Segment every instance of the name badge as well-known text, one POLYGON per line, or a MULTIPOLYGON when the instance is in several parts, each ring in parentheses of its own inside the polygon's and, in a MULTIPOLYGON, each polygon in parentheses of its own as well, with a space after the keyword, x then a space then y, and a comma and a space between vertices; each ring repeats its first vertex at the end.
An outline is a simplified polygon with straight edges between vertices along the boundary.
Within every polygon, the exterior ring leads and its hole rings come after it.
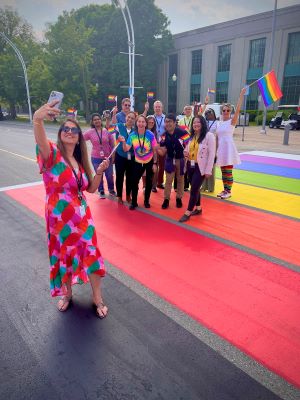
POLYGON ((173 161, 173 165, 176 166, 176 159, 174 157, 173 161))
POLYGON ((80 216, 83 217, 84 217, 86 213, 85 208, 84 204, 83 206, 82 204, 79 208, 80 216))
POLYGON ((103 158, 104 156, 104 151, 100 151, 100 157, 103 158))
POLYGON ((191 160, 190 163, 191 167, 194 168, 195 166, 195 160, 191 160))
POLYGON ((128 152, 127 154, 127 158, 130 162, 131 158, 131 153, 128 152))

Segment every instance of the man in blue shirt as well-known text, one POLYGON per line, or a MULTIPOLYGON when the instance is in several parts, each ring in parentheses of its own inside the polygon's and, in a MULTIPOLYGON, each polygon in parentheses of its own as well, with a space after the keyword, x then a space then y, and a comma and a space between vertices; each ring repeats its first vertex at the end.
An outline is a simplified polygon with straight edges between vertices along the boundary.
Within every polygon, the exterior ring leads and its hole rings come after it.
POLYGON ((125 123, 126 121, 126 115, 130 112, 131 102, 129 98, 125 98, 123 99, 122 100, 122 104, 121 102, 122 109, 118 114, 117 112, 116 117, 117 123, 125 123))

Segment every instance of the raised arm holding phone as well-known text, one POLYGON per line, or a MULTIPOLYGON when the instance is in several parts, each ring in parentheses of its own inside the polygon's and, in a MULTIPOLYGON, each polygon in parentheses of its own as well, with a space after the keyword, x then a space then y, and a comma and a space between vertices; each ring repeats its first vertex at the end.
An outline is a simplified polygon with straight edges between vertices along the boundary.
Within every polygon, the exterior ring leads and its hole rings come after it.
POLYGON ((94 223, 83 191, 94 192, 98 187, 104 171, 109 166, 109 160, 104 160, 98 167, 93 178, 88 156, 86 145, 80 126, 76 121, 68 119, 59 127, 56 144, 52 142, 47 138, 43 120, 52 120, 61 113, 57 106, 59 98, 41 106, 35 113, 33 118, 34 134, 37 146, 37 159, 44 182, 46 193, 46 205, 45 210, 50 266, 50 289, 52 297, 61 296, 57 306, 60 311, 66 311, 70 306, 72 299, 72 285, 86 283, 90 280, 93 294, 93 303, 98 317, 103 318, 108 314, 108 308, 103 302, 101 290, 101 279, 105 274, 104 263, 98 247, 94 223))

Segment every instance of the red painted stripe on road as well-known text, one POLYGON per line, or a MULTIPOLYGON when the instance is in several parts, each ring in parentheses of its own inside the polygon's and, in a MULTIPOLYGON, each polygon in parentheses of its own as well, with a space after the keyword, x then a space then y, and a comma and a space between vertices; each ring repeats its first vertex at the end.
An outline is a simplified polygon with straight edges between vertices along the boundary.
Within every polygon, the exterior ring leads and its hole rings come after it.
MULTIPOLYGON (((90 195, 88 197, 96 225, 102 253, 106 259, 179 308, 290 382, 300 387, 300 335, 299 322, 300 308, 299 304, 300 284, 299 274, 272 263, 146 214, 135 211, 130 211, 124 206, 118 206, 116 202, 101 200, 96 196, 90 195)), ((42 186, 8 191, 7 194, 39 215, 43 216, 44 190, 42 186)))
MULTIPOLYGON (((218 200, 202 196, 203 215, 191 217, 186 224, 193 227, 250 248, 268 255, 293 264, 300 265, 300 248, 298 244, 300 235, 300 225, 298 221, 293 220, 276 215, 230 203, 223 200, 218 200)), ((161 205, 163 201, 163 190, 158 193, 151 195, 150 202, 155 213, 172 219, 176 221, 182 216, 188 205, 189 193, 186 193, 183 198, 183 209, 177 209, 175 203, 175 193, 171 194, 170 208, 166 210, 161 210, 161 205)), ((141 193, 139 199, 139 204, 144 204, 141 193)))

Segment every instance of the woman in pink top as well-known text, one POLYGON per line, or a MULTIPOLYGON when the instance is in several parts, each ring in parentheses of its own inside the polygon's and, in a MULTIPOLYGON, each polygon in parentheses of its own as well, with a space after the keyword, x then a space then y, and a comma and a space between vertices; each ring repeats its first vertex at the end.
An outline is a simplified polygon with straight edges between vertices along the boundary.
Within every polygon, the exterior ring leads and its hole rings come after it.
MULTIPOLYGON (((92 144, 92 148, 91 159, 93 166, 96 172, 98 167, 110 154, 114 146, 114 137, 106 129, 102 127, 102 123, 101 116, 98 113, 92 114, 91 123, 91 128, 82 135, 86 141, 90 140, 92 144)), ((109 166, 105 172, 109 194, 115 196, 113 173, 113 159, 112 159, 109 166)), ((98 189, 100 196, 100 198, 105 199, 105 193, 103 183, 103 178, 102 178, 99 185, 98 189)))

